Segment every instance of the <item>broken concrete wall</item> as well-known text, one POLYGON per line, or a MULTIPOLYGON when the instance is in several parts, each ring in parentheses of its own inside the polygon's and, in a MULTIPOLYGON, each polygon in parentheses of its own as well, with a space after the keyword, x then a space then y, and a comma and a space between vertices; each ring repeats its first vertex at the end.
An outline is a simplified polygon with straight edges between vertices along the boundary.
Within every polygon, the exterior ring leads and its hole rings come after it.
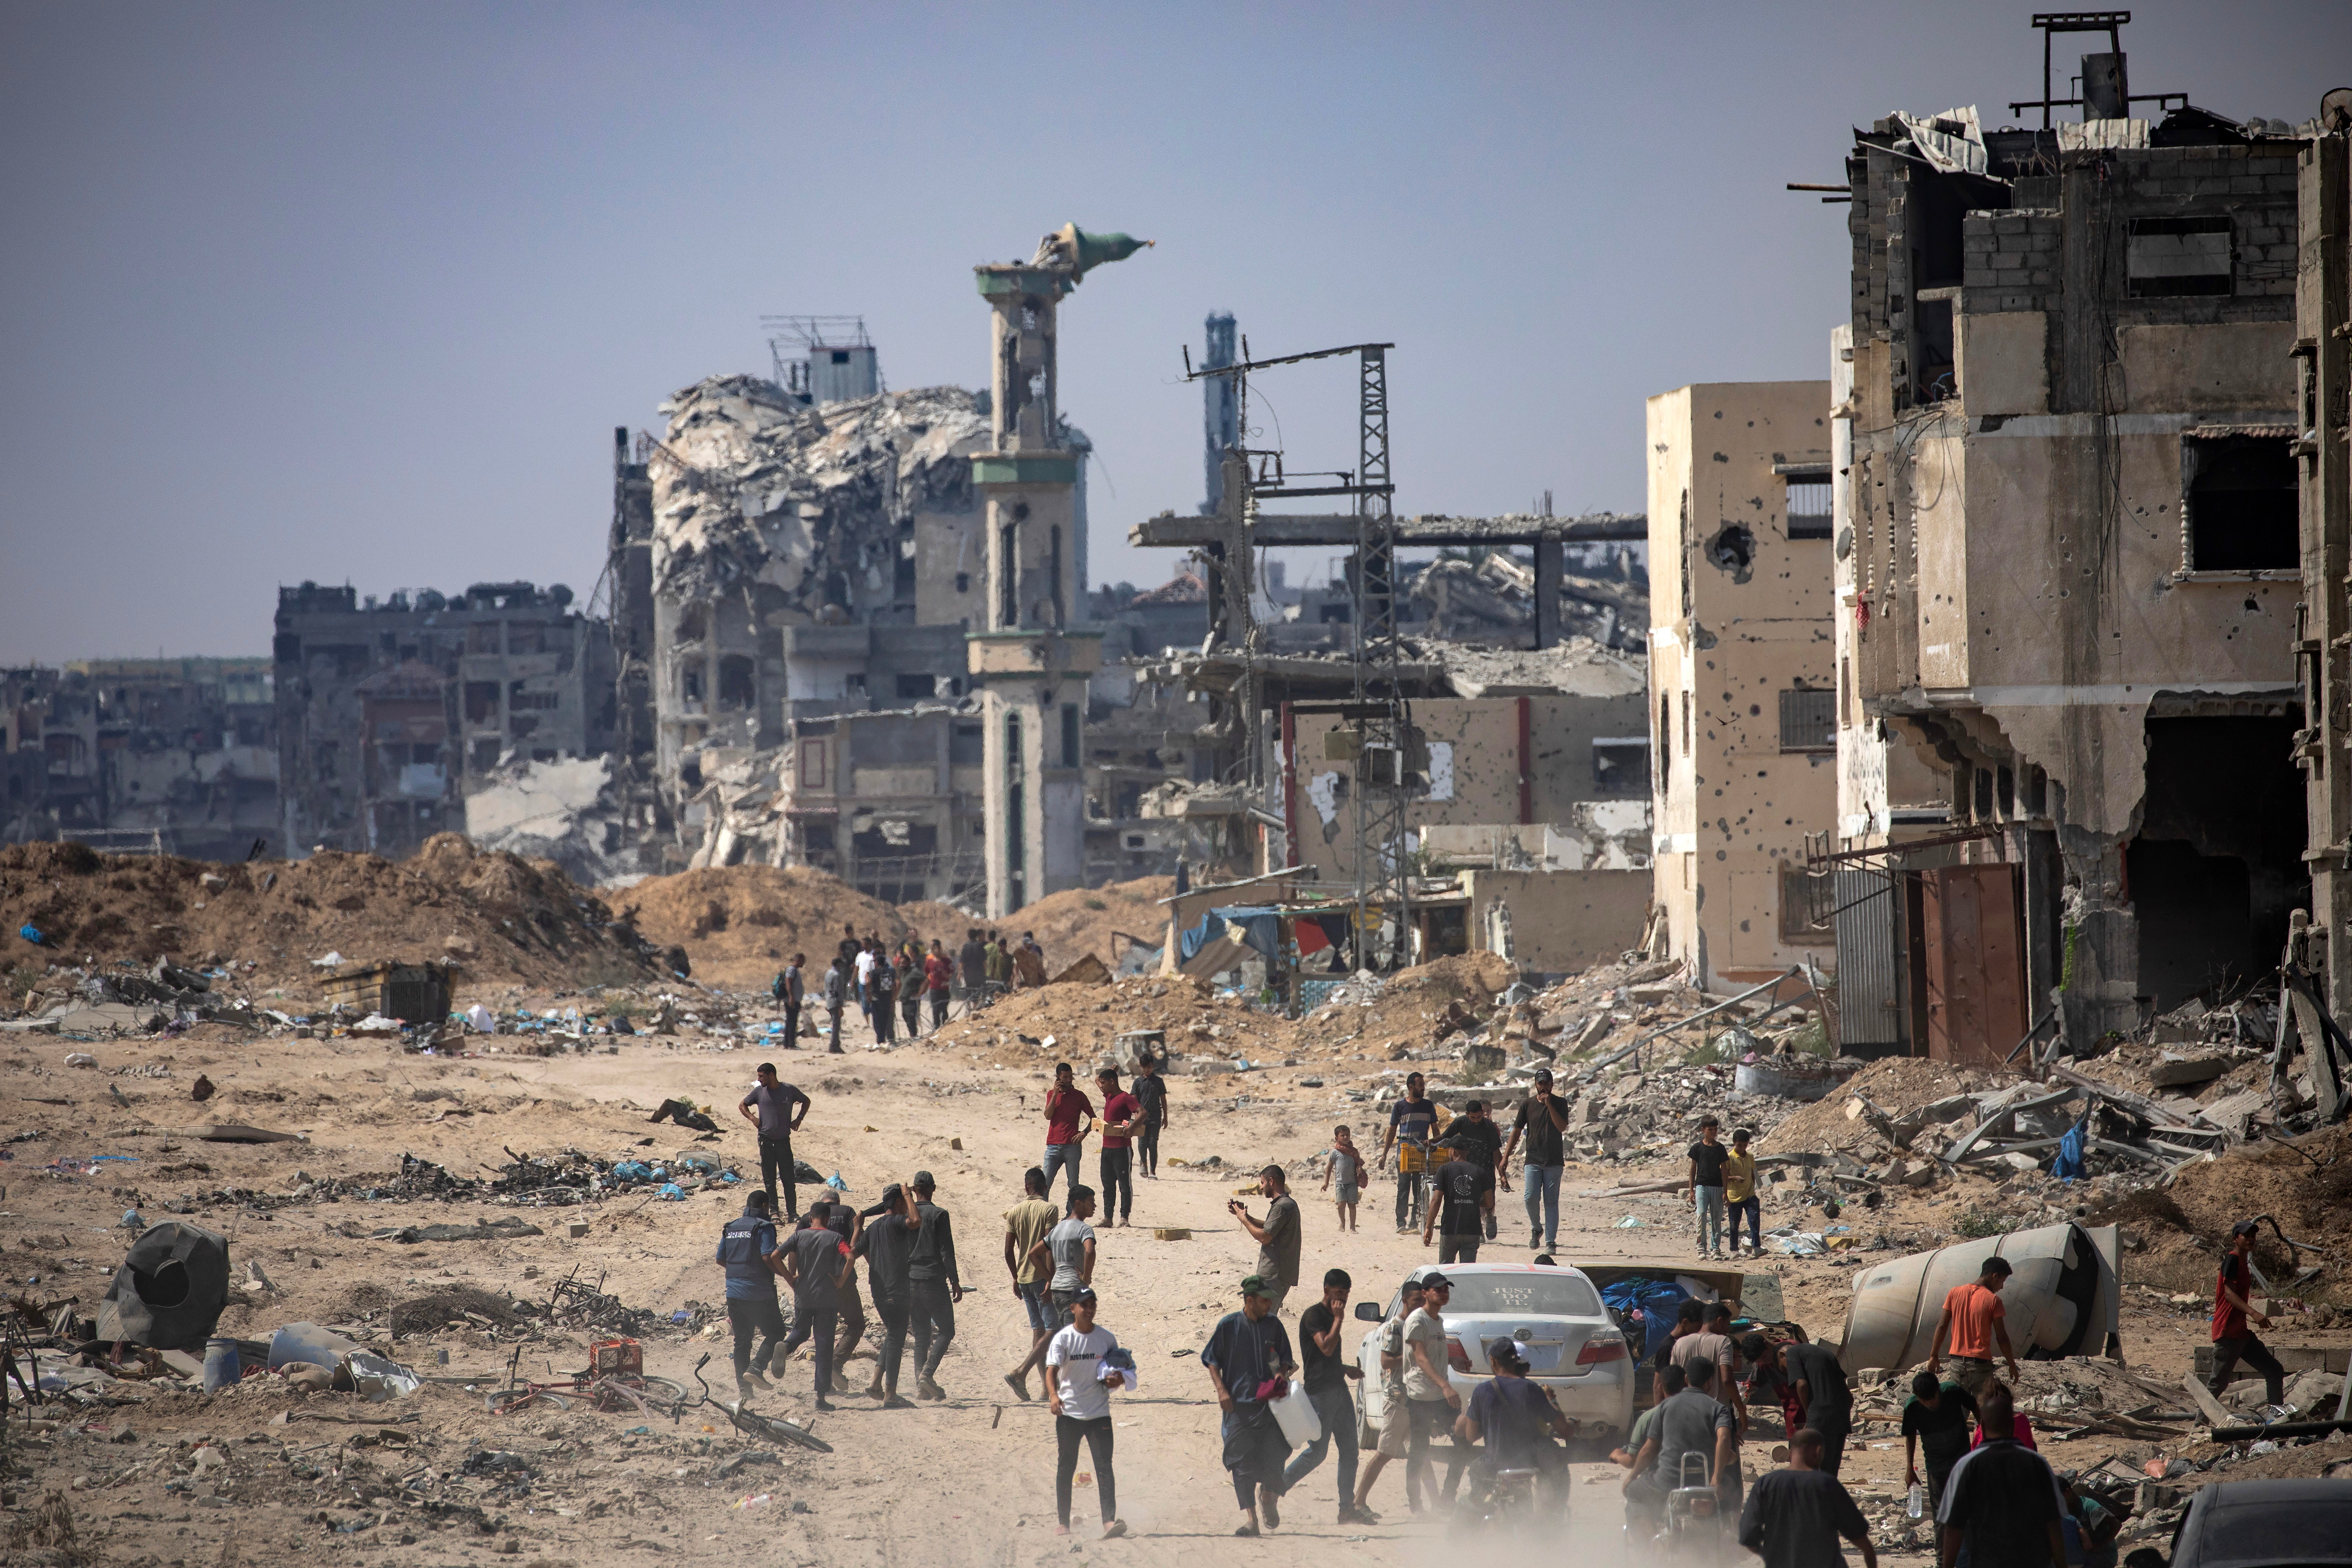
POLYGON ((1646 869, 1593 869, 1552 870, 1465 869, 1460 880, 1469 900, 1468 927, 1472 949, 1504 952, 1525 970, 1546 974, 1574 973, 1597 963, 1612 962, 1640 942, 1650 904, 1651 879, 1646 869))
POLYGON ((1672 954, 1693 963, 1702 984, 1765 976, 1809 956, 1826 965, 1832 947, 1829 931, 1811 921, 1802 868, 1804 834, 1831 828, 1836 807, 1832 541, 1790 525, 1790 480, 1828 471, 1831 403, 1826 381, 1692 385, 1648 399, 1650 559, 1654 592, 1648 702, 1655 813, 1654 901, 1666 908, 1672 954))
MULTIPOLYGON (((1418 742, 1407 765, 1420 779, 1406 812, 1407 829, 1518 823, 1538 835, 1546 823, 1589 847, 1593 864, 1622 853, 1627 820, 1646 817, 1646 758, 1640 673, 1622 660, 1612 660, 1611 693, 1417 700, 1410 710, 1418 742), (1595 806, 1616 807, 1593 816, 1595 806)), ((1295 834, 1298 860, 1326 879, 1351 881, 1355 868, 1354 763, 1347 752, 1355 731, 1335 714, 1308 711, 1292 714, 1295 754, 1284 775, 1284 813, 1295 834)))

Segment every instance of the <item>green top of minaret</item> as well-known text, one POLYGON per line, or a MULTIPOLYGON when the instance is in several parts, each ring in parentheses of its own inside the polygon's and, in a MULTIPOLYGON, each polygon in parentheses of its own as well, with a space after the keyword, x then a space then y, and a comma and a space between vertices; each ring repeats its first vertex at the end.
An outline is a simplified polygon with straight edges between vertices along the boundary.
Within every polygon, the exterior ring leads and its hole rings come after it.
POLYGON ((1155 245, 1154 241, 1136 238, 1125 233, 1087 231, 1071 223, 1043 237, 1032 265, 1069 270, 1073 287, 1094 267, 1128 258, 1139 250, 1155 245))

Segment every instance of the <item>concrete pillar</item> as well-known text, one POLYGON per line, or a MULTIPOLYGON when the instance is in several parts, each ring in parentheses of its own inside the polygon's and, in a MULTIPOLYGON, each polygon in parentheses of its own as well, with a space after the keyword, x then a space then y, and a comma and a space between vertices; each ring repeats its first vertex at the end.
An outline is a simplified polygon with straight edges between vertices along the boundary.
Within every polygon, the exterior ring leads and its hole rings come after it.
POLYGON ((1535 546, 1535 647, 1539 649, 1556 647, 1559 641, 1561 589, 1564 572, 1564 544, 1559 538, 1539 538, 1535 546))

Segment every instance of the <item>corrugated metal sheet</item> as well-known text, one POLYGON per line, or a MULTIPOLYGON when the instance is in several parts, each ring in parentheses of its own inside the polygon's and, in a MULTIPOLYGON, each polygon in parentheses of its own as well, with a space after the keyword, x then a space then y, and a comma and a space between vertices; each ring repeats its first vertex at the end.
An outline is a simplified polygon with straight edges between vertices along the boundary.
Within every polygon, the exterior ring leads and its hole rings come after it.
POLYGON ((1895 879, 1886 873, 1852 867, 1833 873, 1841 1049, 1896 1047, 1903 1041, 1896 966, 1896 924, 1895 879))

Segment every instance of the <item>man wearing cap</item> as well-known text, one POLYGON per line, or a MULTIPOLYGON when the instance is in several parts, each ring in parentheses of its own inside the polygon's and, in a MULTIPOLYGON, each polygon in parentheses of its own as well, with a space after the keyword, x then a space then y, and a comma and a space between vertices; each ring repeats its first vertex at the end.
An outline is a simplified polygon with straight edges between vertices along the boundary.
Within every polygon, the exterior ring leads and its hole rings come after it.
POLYGON ((2257 1223, 2248 1218, 2232 1226, 2231 1244, 2220 1261, 2210 1332, 2213 1348, 2213 1371, 2207 1385, 2217 1397, 2226 1390, 2240 1362, 2264 1378, 2266 1404, 2283 1403, 2284 1367, 2252 1330, 2268 1325, 2268 1317, 2252 1308, 2252 1259, 2257 1223))
MULTIPOLYGON (((1416 1490, 1425 1501, 1436 1488, 1429 1445, 1438 1435, 1450 1433, 1462 1407, 1462 1397, 1452 1385, 1448 1350, 1449 1337, 1442 1313, 1450 1300, 1451 1281, 1443 1272, 1423 1273, 1422 1304, 1406 1320, 1402 1337, 1405 1354, 1405 1387, 1410 1421, 1407 1468, 1409 1499, 1416 1490)), ((1457 1438, 1444 1494, 1450 1502, 1470 1453, 1457 1438)))
POLYGON ((1478 1387, 1454 1424, 1458 1443, 1483 1442, 1483 1450, 1471 1467, 1482 1488, 1490 1487, 1498 1470, 1535 1469, 1561 1505, 1568 1501, 1565 1452, 1550 1439, 1556 1435, 1562 1444, 1571 1439, 1573 1428, 1544 1389, 1528 1380, 1528 1363, 1512 1339, 1496 1337, 1485 1346, 1493 1376, 1478 1387))
POLYGON ((1358 1453, 1356 1412, 1347 1386, 1349 1379, 1362 1377, 1361 1369, 1342 1360, 1340 1344, 1352 1283, 1350 1276, 1335 1268, 1325 1274, 1321 1298, 1302 1313, 1299 1332, 1303 1386, 1318 1416, 1320 1434, 1292 1458, 1282 1476, 1278 1489, 1285 1496, 1322 1461, 1328 1447, 1338 1445, 1338 1523, 1377 1523, 1354 1503, 1358 1453))
MULTIPOLYGON (((1405 1383, 1403 1331, 1408 1319, 1423 1302, 1422 1269, 1408 1276, 1401 1288, 1398 1313, 1382 1324, 1380 1333, 1380 1365, 1384 1413, 1376 1450, 1360 1473, 1353 1498, 1353 1510, 1361 1518, 1377 1520, 1366 1505, 1373 1483, 1389 1460, 1405 1458, 1409 1453, 1411 1420, 1405 1383)), ((1408 1505, 1418 1512, 1421 1500, 1418 1479, 1407 1467, 1408 1505)))
POLYGON ((1229 1472, 1243 1519, 1234 1534, 1250 1538, 1261 1534, 1261 1510, 1265 1528, 1279 1528, 1278 1491, 1289 1446, 1270 1407, 1270 1401, 1281 1395, 1296 1365, 1287 1334, 1273 1311, 1274 1282, 1254 1273, 1241 1282, 1242 1309, 1221 1319, 1200 1353, 1200 1363, 1208 1371, 1222 1414, 1223 1462, 1229 1472))
POLYGON ((1059 1522, 1055 1534, 1067 1536, 1078 1448, 1082 1440, 1090 1452, 1105 1539, 1125 1535, 1127 1527, 1118 1518, 1109 1393, 1132 1382, 1124 1368, 1133 1366, 1132 1355, 1123 1355, 1113 1335, 1094 1321, 1097 1298, 1093 1289, 1082 1286, 1072 1295, 1070 1320, 1051 1337, 1045 1357, 1046 1398, 1055 1421, 1057 1444, 1056 1498, 1059 1522))
POLYGON ((911 1310, 911 1289, 908 1272, 909 1258, 919 1227, 912 1194, 898 1183, 886 1186, 877 1204, 861 1213, 870 1222, 862 1228, 853 1245, 853 1254, 867 1258, 869 1285, 875 1310, 883 1326, 875 1374, 866 1394, 883 1400, 886 1408, 908 1408, 910 1404, 898 1394, 898 1385, 911 1310))
POLYGON ((739 1112, 755 1127, 762 1173, 762 1185, 773 1205, 779 1182, 782 1184, 785 1218, 796 1218, 795 1163, 790 1138, 803 1121, 812 1105, 808 1097, 793 1086, 781 1082, 773 1063, 761 1063, 757 1070, 757 1084, 739 1103, 739 1112))
POLYGON ((1299 1207, 1286 1189, 1286 1176, 1280 1166, 1269 1164, 1259 1173, 1259 1191, 1270 1200, 1263 1223, 1253 1217, 1241 1199, 1229 1200, 1228 1206, 1247 1234, 1260 1245, 1255 1272, 1266 1281, 1273 1311, 1279 1313, 1289 1290, 1297 1283, 1302 1239, 1299 1207))
POLYGON ((786 1333, 775 1282, 783 1267, 772 1215, 773 1201, 763 1189, 749 1193, 743 1214, 724 1226, 715 1259, 725 1268, 724 1297, 733 1334, 733 1362, 740 1394, 769 1387, 760 1369, 765 1369, 786 1333), (754 1356, 754 1338, 760 1342, 754 1356))
POLYGON ((1553 1092, 1553 1074, 1543 1068, 1535 1074, 1531 1093, 1519 1106, 1500 1163, 1506 1168, 1524 1134, 1528 1147, 1524 1170, 1525 1203, 1530 1225, 1530 1247, 1538 1251, 1556 1249, 1559 1218, 1560 1181, 1564 1168, 1564 1134, 1568 1125, 1569 1103, 1553 1092))
POLYGON ((949 1212, 933 1203, 936 1182, 929 1171, 918 1171, 911 1179, 918 1230, 908 1260, 910 1321, 918 1374, 917 1398, 941 1402, 947 1397, 937 1383, 937 1371, 956 1331, 954 1307, 964 1291, 960 1280, 949 1212))
POLYGON ((2005 1309, 1999 1296, 2012 1269, 2007 1260, 1995 1255, 1985 1259, 1979 1279, 1948 1290, 1931 1342, 1927 1370, 1941 1374, 1943 1356, 1948 1349, 1956 1382, 1979 1402, 1995 1379, 1992 1360, 1993 1344, 1997 1342, 2013 1382, 2021 1374, 2005 1329, 2005 1309))

